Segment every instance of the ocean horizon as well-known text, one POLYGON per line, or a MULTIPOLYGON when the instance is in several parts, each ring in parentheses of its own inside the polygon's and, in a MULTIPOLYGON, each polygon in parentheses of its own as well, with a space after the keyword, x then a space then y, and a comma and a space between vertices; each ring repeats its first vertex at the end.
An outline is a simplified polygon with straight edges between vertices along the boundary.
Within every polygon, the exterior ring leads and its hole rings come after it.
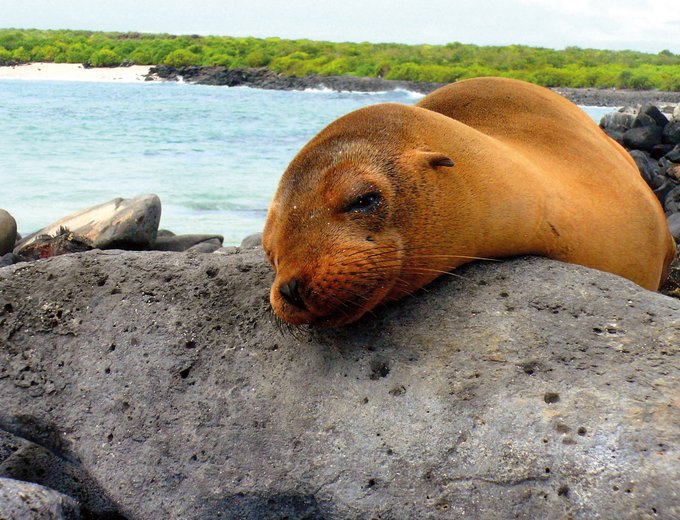
MULTIPOLYGON (((247 87, 218 87, 173 83, 84 82, 0 80, 0 138, 2 155, 0 207, 14 215, 21 234, 26 235, 76 211, 120 197, 128 198, 147 193, 156 193, 162 201, 161 228, 178 233, 212 233, 224 235, 226 245, 238 245, 243 237, 262 229, 269 201, 287 164, 309 139, 337 117, 366 105, 384 102, 415 103, 423 95, 403 90, 373 93, 341 92, 326 90, 290 91, 259 90, 247 87)), ((613 108, 581 107, 596 121, 613 108)))

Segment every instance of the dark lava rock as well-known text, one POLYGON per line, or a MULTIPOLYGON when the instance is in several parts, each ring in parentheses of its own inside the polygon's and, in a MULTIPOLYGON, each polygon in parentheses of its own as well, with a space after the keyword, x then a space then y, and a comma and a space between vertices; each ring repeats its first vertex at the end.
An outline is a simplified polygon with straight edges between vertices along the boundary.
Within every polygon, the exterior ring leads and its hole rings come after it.
POLYGON ((82 518, 79 506, 76 501, 69 497, 39 485, 0 477, 0 520, 78 520, 82 518))
POLYGON ((666 154, 665 158, 672 162, 676 163, 680 163, 680 145, 676 145, 670 152, 666 154))
POLYGON ((664 200, 664 208, 667 213, 680 213, 680 186, 675 185, 673 189, 668 192, 664 200))
POLYGON ((680 213, 674 213, 667 217, 667 220, 670 231, 677 243, 680 243, 680 213))
POLYGON ((657 122, 654 118, 649 115, 643 113, 639 113, 635 119, 633 123, 632 128, 648 127, 659 126, 657 122))
POLYGON ((210 67, 192 66, 176 68, 162 65, 150 69, 150 76, 168 80, 176 80, 180 77, 190 83, 227 86, 248 86, 256 88, 279 90, 300 90, 320 88, 326 88, 338 91, 378 92, 401 88, 423 93, 428 93, 446 84, 410 81, 388 80, 377 78, 363 78, 343 76, 324 76, 312 75, 301 77, 283 75, 265 68, 254 68, 228 69, 224 67, 210 67))
POLYGON ((675 121, 665 125, 662 136, 663 142, 669 144, 676 145, 680 143, 680 121, 675 121))
POLYGON ((667 144, 660 144, 654 146, 650 152, 651 157, 658 160, 673 150, 673 145, 667 144))
POLYGON ((662 133, 662 129, 657 126, 647 126, 645 127, 641 127, 633 128, 625 132, 623 136, 622 143, 626 148, 650 151, 657 145, 660 144, 662 133))
POLYGON ((624 135, 630 128, 620 125, 610 125, 603 129, 605 133, 614 140, 622 144, 624 135))
POLYGON ((660 111, 658 107, 653 104, 647 103, 640 108, 640 110, 638 118, 643 115, 649 116, 655 121, 656 125, 663 129, 669 122, 666 116, 660 111))
MULTIPOLYGON (((664 205, 666 198, 671 191, 677 186, 675 183, 670 180, 665 180, 661 185, 655 188, 653 186, 653 191, 662 205, 664 205)), ((655 185, 657 180, 659 178, 655 178, 655 185)), ((664 177, 658 177, 662 179, 664 177)))
POLYGON ((648 185, 652 186, 652 182, 658 173, 656 161, 651 160, 649 154, 646 152, 638 150, 631 150, 629 153, 635 162, 639 170, 641 175, 648 185))
MULTIPOLYGON (((27 445, 37 446, 96 483, 117 512, 91 517, 136 519, 279 518, 616 518, 680 518, 677 478, 680 473, 680 410, 677 389, 680 384, 680 301, 647 291, 615 275, 544 259, 524 258, 466 266, 406 300, 378 310, 356 324, 337 330, 281 329, 270 316, 268 297, 272 274, 259 247, 228 255, 99 251, 68 255, 0 269, 0 427, 27 445)), ((33 457, 34 473, 46 472, 39 458, 33 457)))

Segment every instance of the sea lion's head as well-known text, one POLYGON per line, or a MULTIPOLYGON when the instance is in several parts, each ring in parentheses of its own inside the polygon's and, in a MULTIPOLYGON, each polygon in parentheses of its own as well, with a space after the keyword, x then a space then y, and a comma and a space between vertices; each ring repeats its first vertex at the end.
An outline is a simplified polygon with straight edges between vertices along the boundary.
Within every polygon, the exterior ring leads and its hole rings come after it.
POLYGON ((430 281, 439 274, 415 267, 412 259, 437 250, 429 242, 426 229, 430 221, 437 218, 430 177, 441 175, 441 171, 454 165, 445 154, 430 149, 427 142, 413 139, 413 111, 427 112, 422 109, 392 104, 382 104, 361 109, 335 121, 308 143, 293 160, 283 175, 270 207, 263 235, 263 247, 277 274, 270 292, 271 305, 280 319, 292 324, 316 324, 329 327, 343 325, 355 321, 382 302, 399 298, 430 281))

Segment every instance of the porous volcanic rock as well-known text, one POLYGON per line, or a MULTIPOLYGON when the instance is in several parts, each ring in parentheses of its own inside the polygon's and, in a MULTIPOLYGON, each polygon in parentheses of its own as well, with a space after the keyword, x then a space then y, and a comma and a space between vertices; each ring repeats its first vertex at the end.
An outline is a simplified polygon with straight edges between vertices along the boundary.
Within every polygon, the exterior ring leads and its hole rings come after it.
POLYGON ((7 520, 79 520, 81 516, 80 510, 76 501, 69 497, 52 490, 36 484, 18 481, 4 478, 0 478, 0 519, 7 520))
POLYGON ((268 296, 272 275, 260 247, 228 254, 98 251, 66 255, 0 269, 0 428, 19 441, 39 446, 74 470, 81 469, 116 508, 107 518, 145 519, 272 518, 340 519, 401 518, 655 518, 680 518, 680 399, 680 301, 648 291, 613 275, 535 257, 466 266, 404 301, 379 309, 359 322, 339 330, 280 329, 270 316, 268 296))

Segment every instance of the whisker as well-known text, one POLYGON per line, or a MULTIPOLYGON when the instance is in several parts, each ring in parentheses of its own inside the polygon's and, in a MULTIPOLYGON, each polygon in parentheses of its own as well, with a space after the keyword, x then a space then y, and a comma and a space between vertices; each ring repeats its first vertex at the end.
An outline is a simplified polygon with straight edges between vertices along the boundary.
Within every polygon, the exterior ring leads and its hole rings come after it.
POLYGON ((457 278, 464 279, 464 277, 456 273, 448 271, 433 269, 425 268, 414 267, 410 268, 406 268, 405 271, 425 273, 427 272, 436 273, 453 276, 457 278))

